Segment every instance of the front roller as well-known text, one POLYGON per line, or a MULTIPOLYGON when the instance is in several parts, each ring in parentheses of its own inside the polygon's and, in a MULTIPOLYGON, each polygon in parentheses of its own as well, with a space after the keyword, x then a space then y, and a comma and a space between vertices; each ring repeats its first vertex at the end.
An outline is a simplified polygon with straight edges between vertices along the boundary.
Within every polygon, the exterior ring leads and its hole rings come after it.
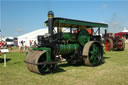
POLYGON ((41 51, 37 51, 31 50, 33 51, 28 52, 27 58, 26 58, 25 62, 27 65, 27 67, 30 71, 41 74, 51 73, 54 72, 54 71, 56 67, 56 62, 48 62, 47 59, 47 52, 45 50, 41 51))
POLYGON ((85 47, 84 45, 82 56, 83 55, 84 64, 90 66, 96 66, 102 63, 103 57, 103 49, 100 43, 98 42, 93 41, 89 41, 86 45, 85 43, 85 47))

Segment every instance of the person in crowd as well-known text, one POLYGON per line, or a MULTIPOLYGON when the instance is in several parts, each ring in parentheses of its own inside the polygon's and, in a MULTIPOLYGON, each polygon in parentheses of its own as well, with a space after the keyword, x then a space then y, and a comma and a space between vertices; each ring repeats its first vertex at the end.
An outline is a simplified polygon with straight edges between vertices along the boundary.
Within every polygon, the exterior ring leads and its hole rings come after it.
POLYGON ((36 39, 34 42, 34 47, 36 47, 37 46, 36 39))
POLYGON ((0 41, 0 48, 3 48, 4 43, 3 42, 3 41, 4 40, 0 41))
POLYGON ((21 43, 23 47, 24 45, 24 41, 22 39, 21 43))
POLYGON ((24 53, 26 50, 26 42, 24 40, 23 45, 24 45, 23 48, 24 53))
POLYGON ((1 41, 0 40, 0 50, 2 46, 1 41))
POLYGON ((33 41, 34 40, 31 40, 29 41, 30 47, 32 47, 33 41))
POLYGON ((7 46, 7 42, 6 41, 2 42, 4 43, 3 48, 5 48, 6 50, 7 46))
POLYGON ((23 52, 22 43, 23 42, 19 42, 19 52, 23 52))

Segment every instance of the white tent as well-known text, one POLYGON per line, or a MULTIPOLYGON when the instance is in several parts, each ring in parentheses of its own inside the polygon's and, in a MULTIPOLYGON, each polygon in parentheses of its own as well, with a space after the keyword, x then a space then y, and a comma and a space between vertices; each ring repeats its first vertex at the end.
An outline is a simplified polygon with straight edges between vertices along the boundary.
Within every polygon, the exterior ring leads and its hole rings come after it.
POLYGON ((128 32, 127 28, 125 26, 124 29, 122 32, 128 32))
POLYGON ((40 29, 33 31, 29 33, 23 34, 25 35, 18 36, 18 46, 21 41, 25 41, 25 45, 28 46, 30 46, 30 40, 34 42, 35 40, 37 43, 37 36, 40 35, 45 35, 43 34, 48 33, 48 29, 47 28, 41 29, 40 29))
MULTIPOLYGON (((124 39, 125 39, 125 43, 128 43, 128 36, 127 38, 128 35, 123 35, 124 39)), ((123 28, 125 29, 121 32, 125 33, 128 33, 128 31, 126 27, 123 28)))

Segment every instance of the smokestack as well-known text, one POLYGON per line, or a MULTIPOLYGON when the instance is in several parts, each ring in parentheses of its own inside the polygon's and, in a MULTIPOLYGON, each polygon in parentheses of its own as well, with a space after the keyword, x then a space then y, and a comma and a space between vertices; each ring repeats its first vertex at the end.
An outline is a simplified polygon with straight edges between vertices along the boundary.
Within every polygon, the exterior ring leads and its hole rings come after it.
POLYGON ((104 41, 105 40, 107 39, 107 29, 105 29, 104 41))
POLYGON ((52 34, 51 35, 52 37, 53 33, 53 23, 54 13, 51 11, 49 11, 48 14, 48 33, 52 34))

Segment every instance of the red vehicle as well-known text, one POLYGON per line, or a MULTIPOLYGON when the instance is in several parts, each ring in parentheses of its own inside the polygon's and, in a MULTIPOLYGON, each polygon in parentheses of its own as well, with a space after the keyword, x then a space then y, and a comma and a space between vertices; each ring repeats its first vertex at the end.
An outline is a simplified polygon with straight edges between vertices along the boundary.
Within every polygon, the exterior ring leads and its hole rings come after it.
POLYGON ((105 42, 105 49, 106 51, 117 50, 123 51, 125 47, 125 42, 123 38, 122 40, 122 35, 118 34, 108 33, 107 34, 105 42))

